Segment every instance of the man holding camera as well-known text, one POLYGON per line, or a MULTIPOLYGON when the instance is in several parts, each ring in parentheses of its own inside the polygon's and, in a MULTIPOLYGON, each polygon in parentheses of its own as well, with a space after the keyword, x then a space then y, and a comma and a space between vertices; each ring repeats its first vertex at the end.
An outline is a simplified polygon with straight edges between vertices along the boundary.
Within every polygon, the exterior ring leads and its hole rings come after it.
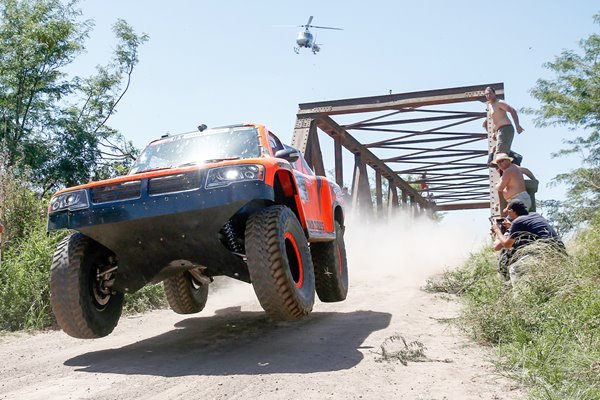
POLYGON ((505 279, 509 279, 514 288, 516 280, 523 272, 523 261, 527 256, 519 257, 515 255, 515 251, 520 248, 541 239, 551 240, 555 242, 562 251, 564 251, 564 245, 553 228, 546 219, 539 214, 535 213, 529 213, 527 207, 521 199, 512 199, 506 207, 509 221, 500 220, 492 225, 492 229, 496 236, 496 240, 494 243, 494 250, 501 250, 499 264, 499 272, 505 279), (505 232, 503 228, 507 229, 505 232))

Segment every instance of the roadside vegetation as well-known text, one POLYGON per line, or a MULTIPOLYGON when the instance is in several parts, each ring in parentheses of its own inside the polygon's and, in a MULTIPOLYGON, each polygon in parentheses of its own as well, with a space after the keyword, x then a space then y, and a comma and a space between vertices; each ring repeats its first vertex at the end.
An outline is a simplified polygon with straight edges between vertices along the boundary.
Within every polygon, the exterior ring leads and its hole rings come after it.
MULTIPOLYGON (((47 328, 56 325, 49 302, 49 268, 56 245, 68 232, 46 234, 46 214, 50 193, 65 187, 122 174, 137 154, 137 149, 116 130, 107 124, 130 85, 131 78, 138 61, 138 48, 149 39, 146 34, 137 34, 124 20, 117 20, 112 27, 115 37, 114 54, 87 76, 69 74, 64 71, 85 51, 85 43, 92 31, 93 21, 83 19, 76 0, 67 2, 59 0, 0 0, 0 221, 6 230, 0 236, 0 331, 47 328)), ((125 312, 136 312, 167 304, 161 286, 154 286, 126 297, 125 312)))
MULTIPOLYGON (((37 330, 56 327, 56 322, 51 310, 49 298, 49 280, 52 257, 57 245, 61 239, 70 233, 66 231, 48 234, 46 231, 48 199, 39 197, 19 180, 4 179, 0 179, 6 209, 4 224, 11 240, 4 243, 0 272, 0 331, 37 330)), ((128 314, 146 311, 155 308, 166 307, 167 304, 162 285, 148 286, 136 293, 126 295, 123 313, 128 314)))
POLYGON ((479 343, 493 346, 498 355, 497 363, 500 370, 531 388, 530 393, 533 399, 600 399, 600 251, 600 213, 591 225, 572 238, 568 245, 569 257, 548 249, 535 249, 543 254, 528 266, 528 273, 515 290, 506 287, 496 275, 497 258, 490 247, 473 255, 461 269, 446 272, 441 278, 429 281, 426 288, 430 291, 456 294, 464 301, 465 307, 458 322, 462 329, 467 332, 479 343))

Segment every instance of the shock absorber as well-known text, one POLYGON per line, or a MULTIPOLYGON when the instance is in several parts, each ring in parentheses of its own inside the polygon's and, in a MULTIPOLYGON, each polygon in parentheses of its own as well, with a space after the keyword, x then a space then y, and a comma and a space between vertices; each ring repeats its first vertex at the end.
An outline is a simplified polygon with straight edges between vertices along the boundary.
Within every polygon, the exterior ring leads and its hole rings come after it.
POLYGON ((229 249, 236 253, 241 254, 243 253, 243 250, 236 240, 234 231, 233 226, 230 219, 223 227, 223 232, 227 242, 229 249))

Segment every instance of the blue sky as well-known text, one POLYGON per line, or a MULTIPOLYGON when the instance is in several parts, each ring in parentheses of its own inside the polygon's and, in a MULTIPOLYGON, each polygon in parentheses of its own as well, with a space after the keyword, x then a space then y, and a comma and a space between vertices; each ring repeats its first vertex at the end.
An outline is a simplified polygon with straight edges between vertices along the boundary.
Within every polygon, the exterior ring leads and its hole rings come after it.
MULTIPOLYGON (((591 18, 600 8, 598 1, 527 1, 479 2, 462 0, 410 2, 406 1, 231 1, 87 0, 80 3, 84 18, 95 20, 95 27, 87 43, 87 52, 73 67, 76 74, 85 76, 95 65, 106 61, 115 43, 109 27, 118 18, 125 19, 138 32, 146 32, 151 38, 140 50, 140 62, 135 71, 131 88, 109 123, 140 147, 165 132, 176 133, 192 130, 201 122, 213 126, 252 121, 264 123, 287 143, 291 139, 298 104, 307 102, 407 92, 504 81, 507 102, 516 108, 537 106, 529 92, 539 78, 553 76, 542 66, 566 49, 578 49, 579 40, 600 29, 591 18), (317 56, 307 51, 297 55, 292 50, 298 29, 276 26, 305 24, 311 14, 315 25, 341 27, 344 31, 314 30, 323 49, 317 56)), ((557 174, 578 166, 578 158, 552 159, 550 154, 562 148, 562 140, 575 134, 564 128, 535 128, 532 116, 520 113, 521 123, 526 132, 516 138, 513 147, 525 156, 524 165, 532 169, 541 181, 538 198, 563 198, 564 188, 545 186, 557 174)), ((490 214, 470 211, 464 214, 467 223, 484 219, 490 214)), ((332 153, 325 153, 326 167, 333 168, 332 153)))

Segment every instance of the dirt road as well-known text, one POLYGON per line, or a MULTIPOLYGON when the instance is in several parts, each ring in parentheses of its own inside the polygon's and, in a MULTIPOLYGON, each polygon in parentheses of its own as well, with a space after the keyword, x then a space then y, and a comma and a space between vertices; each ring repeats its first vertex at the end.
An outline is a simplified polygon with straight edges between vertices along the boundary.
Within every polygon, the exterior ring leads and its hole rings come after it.
MULTIPOLYGON (((443 296, 429 294, 420 290, 427 276, 448 266, 448 261, 459 262, 466 250, 448 252, 440 243, 447 232, 428 223, 408 236, 391 235, 382 227, 370 229, 368 235, 351 234, 348 229, 347 242, 351 280, 348 299, 342 303, 327 304, 317 301, 312 314, 301 321, 291 323, 271 322, 262 312, 250 285, 227 280, 224 286, 210 293, 207 308, 199 315, 183 316, 164 310, 122 319, 114 332, 106 338, 95 340, 77 340, 57 331, 28 335, 12 335, 0 337, 0 399, 340 399, 520 399, 524 395, 513 383, 493 372, 487 349, 472 343, 455 328, 444 321, 457 315, 460 305, 443 296), (424 347, 420 362, 408 360, 407 366, 396 360, 381 361, 381 346, 393 336, 401 337, 409 344, 421 343, 424 347), (418 245, 425 238, 431 243, 425 247, 418 245)), ((403 346, 401 339, 385 348, 394 352, 403 346)), ((448 248, 456 249, 456 244, 450 243, 448 248)))

